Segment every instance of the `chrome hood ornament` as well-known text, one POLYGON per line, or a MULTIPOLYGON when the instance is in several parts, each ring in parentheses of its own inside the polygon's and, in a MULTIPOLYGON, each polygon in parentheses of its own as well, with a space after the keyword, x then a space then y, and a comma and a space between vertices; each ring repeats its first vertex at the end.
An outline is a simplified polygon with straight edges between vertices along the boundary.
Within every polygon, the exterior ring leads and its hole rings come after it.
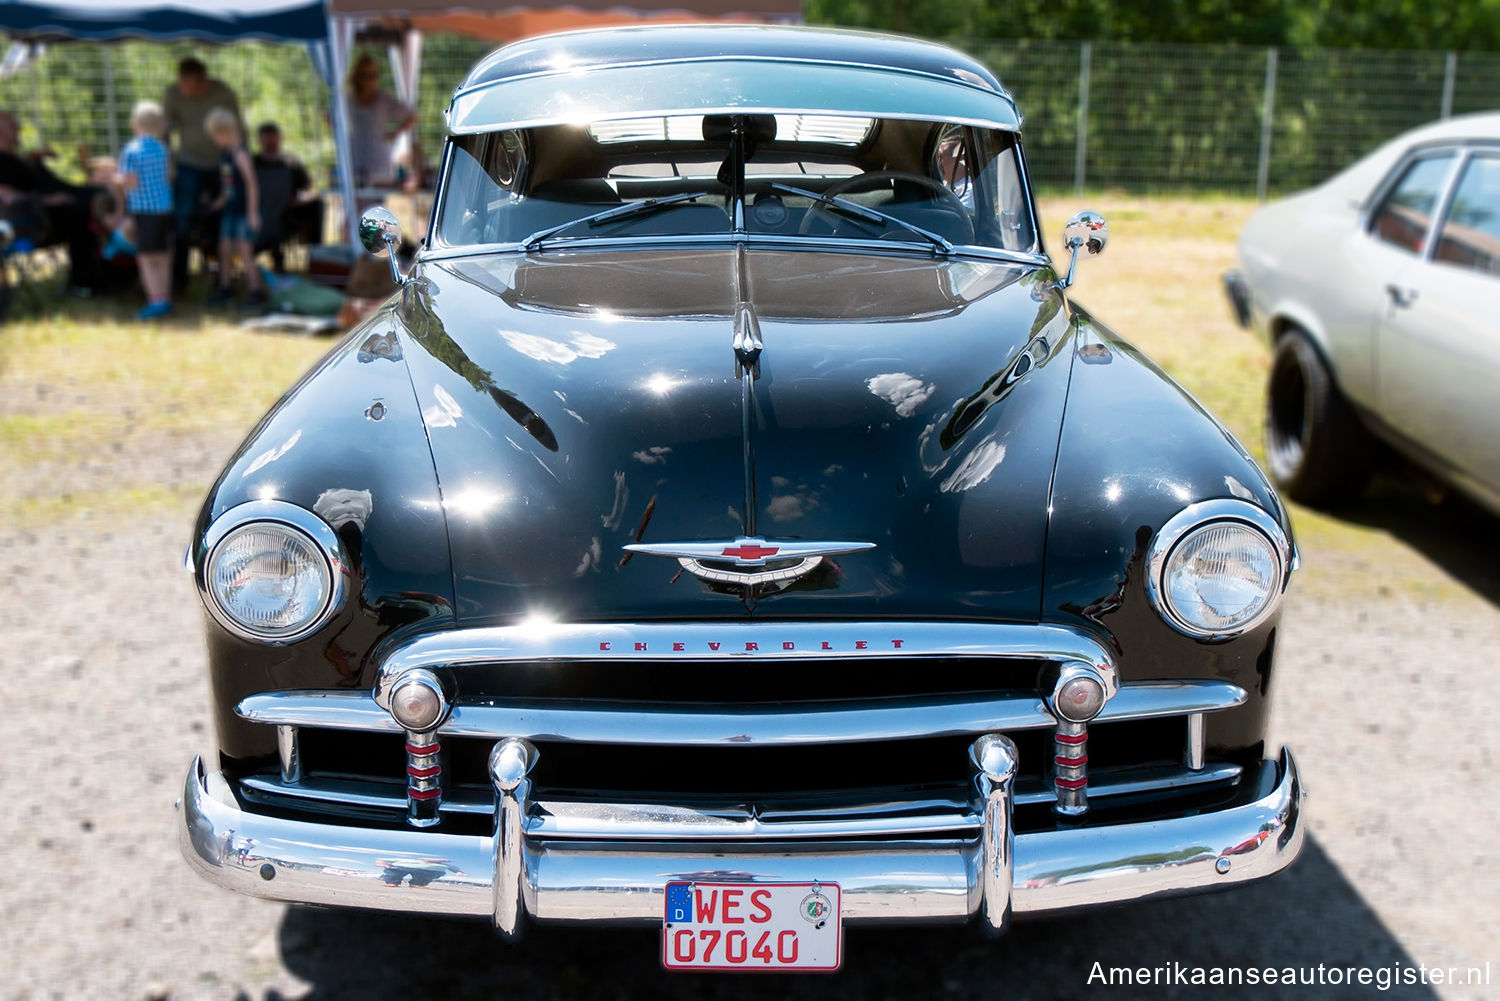
POLYGON ((809 573, 827 557, 875 549, 872 543, 841 541, 785 541, 743 536, 730 541, 630 544, 623 547, 627 551, 677 560, 683 569, 703 579, 726 583, 750 585, 791 581, 809 573))

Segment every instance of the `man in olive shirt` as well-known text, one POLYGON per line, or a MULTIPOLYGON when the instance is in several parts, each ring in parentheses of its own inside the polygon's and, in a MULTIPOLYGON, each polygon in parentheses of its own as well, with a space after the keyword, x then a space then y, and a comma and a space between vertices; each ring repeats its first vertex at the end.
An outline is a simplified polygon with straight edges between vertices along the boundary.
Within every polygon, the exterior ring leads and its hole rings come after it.
POLYGON ((174 204, 177 232, 173 265, 173 288, 179 291, 186 285, 189 246, 201 239, 198 230, 209 205, 218 197, 220 189, 220 167, 222 152, 205 130, 205 119, 216 108, 226 108, 239 118, 240 110, 236 94, 221 81, 208 78, 206 65, 190 56, 179 63, 176 83, 167 88, 162 103, 170 136, 175 136, 175 161, 174 204))

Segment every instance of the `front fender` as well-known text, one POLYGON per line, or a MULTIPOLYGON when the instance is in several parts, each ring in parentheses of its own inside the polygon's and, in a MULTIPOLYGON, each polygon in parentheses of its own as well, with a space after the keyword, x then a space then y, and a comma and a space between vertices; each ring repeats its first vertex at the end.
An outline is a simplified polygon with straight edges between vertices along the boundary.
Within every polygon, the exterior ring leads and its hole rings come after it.
POLYGON ((1253 747, 1259 754, 1279 613, 1244 635, 1225 642, 1204 643, 1169 628, 1153 608, 1145 590, 1146 554, 1156 531, 1172 516, 1193 503, 1216 498, 1237 498, 1262 507, 1291 534, 1285 511, 1269 482, 1238 442, 1197 402, 1138 351, 1080 311, 1075 311, 1076 347, 1050 503, 1042 618, 1101 633, 1117 652, 1123 681, 1191 678, 1228 680, 1251 694, 1245 706, 1210 718, 1210 750, 1235 751, 1253 747))
POLYGON ((278 689, 366 687, 366 656, 378 641, 401 629, 452 618, 453 584, 442 505, 422 419, 403 357, 404 334, 389 307, 360 324, 274 406, 241 445, 209 493, 199 515, 190 559, 201 586, 207 554, 205 536, 214 519, 249 501, 275 499, 313 511, 334 529, 344 550, 350 580, 343 606, 316 633, 287 646, 271 646, 238 638, 204 615, 220 753, 236 759, 274 753, 266 728, 242 723, 232 709, 245 695, 278 689))

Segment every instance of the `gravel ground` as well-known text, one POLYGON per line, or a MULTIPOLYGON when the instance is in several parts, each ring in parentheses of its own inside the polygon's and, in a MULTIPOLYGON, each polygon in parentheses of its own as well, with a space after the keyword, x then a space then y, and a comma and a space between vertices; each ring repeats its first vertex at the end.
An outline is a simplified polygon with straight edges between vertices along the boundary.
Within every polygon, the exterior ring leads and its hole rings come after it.
MULTIPOLYGON (((662 974, 652 931, 536 930, 522 948, 505 947, 482 924, 291 908, 237 896, 200 880, 178 857, 175 801, 189 757, 210 747, 198 603, 180 562, 192 518, 186 509, 127 519, 78 518, 26 530, 0 525, 0 671, 21 760, 0 779, 6 820, 0 851, 0 998, 330 998, 351 997, 552 998, 825 997, 831 992, 869 998, 985 997, 1034 998, 1196 996, 1193 988, 1099 988, 1088 983, 1094 962, 1109 966, 1486 966, 1500 984, 1500 906, 1489 839, 1500 826, 1492 721, 1500 712, 1500 689, 1488 677, 1500 638, 1500 547, 1493 519, 1447 506, 1412 524, 1389 525, 1379 553, 1306 552, 1309 570, 1288 600, 1276 696, 1275 737, 1295 746, 1311 793, 1309 843, 1299 865, 1280 878, 1233 893, 1125 907, 1062 921, 1023 924, 999 943, 985 943, 959 930, 850 932, 844 973, 835 978, 719 978, 662 974), (1384 579, 1389 564, 1422 578, 1416 587, 1384 579)), ((229 451, 232 440, 194 439, 164 455, 132 454, 124 461, 188 469, 200 483, 229 451)), ((1375 987, 1289 988, 1284 996, 1488 998, 1496 987, 1444 985, 1377 991, 1375 987)), ((1267 997, 1282 991, 1219 988, 1213 997, 1267 997)))

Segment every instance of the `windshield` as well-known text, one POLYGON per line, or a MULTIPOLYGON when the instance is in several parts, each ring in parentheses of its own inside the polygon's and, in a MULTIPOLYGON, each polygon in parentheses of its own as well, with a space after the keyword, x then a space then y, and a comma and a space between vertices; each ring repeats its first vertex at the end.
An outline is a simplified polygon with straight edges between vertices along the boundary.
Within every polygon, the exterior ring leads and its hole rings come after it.
POLYGON ((531 250, 598 238, 727 235, 822 241, 876 240, 942 254, 968 247, 1027 253, 1038 251, 1035 226, 1014 133, 945 123, 820 115, 777 114, 673 116, 511 130, 454 137, 439 200, 434 244, 449 247, 520 243, 531 250))

